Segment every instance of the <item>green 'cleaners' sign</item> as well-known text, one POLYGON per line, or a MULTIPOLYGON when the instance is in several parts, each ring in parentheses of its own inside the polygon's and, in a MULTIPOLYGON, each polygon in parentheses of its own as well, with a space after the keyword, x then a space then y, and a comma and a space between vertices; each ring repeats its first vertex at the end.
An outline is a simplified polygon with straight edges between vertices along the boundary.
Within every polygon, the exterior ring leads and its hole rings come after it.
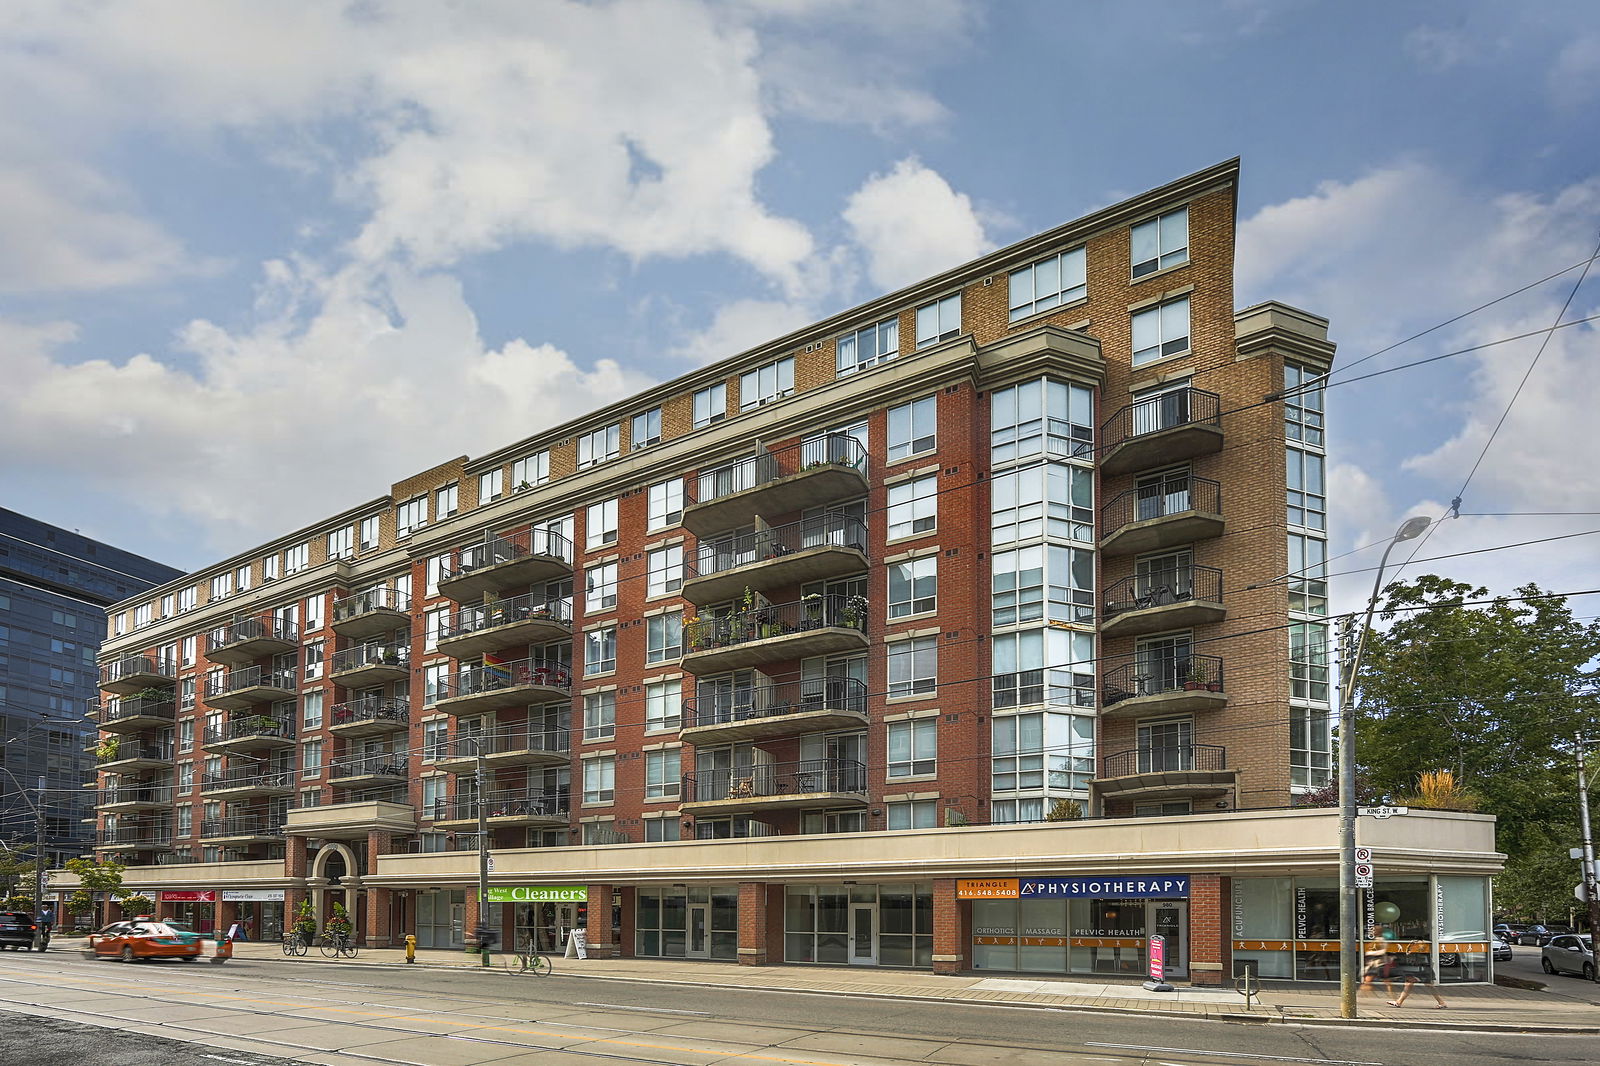
POLYGON ((587 886, 490 886, 488 890, 487 900, 491 903, 587 902, 587 886))

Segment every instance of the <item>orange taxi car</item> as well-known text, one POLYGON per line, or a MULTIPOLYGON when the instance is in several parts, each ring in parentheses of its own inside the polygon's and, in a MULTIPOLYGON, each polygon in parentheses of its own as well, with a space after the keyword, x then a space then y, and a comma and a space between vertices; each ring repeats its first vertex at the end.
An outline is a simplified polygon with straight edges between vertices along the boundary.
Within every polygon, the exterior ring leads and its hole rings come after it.
POLYGON ((203 947, 198 937, 175 930, 163 922, 145 919, 113 923, 90 935, 88 939, 89 952, 95 957, 118 957, 126 963, 143 958, 176 958, 191 962, 202 956, 203 947))

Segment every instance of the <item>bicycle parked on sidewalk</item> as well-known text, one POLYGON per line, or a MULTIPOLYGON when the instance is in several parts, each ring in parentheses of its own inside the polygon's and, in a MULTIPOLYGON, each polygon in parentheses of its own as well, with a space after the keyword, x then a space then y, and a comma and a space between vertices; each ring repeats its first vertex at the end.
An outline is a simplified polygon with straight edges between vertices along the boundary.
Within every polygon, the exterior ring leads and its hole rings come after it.
POLYGON ((531 938, 524 938, 519 941, 518 948, 515 954, 507 958, 506 965, 508 971, 525 974, 531 973, 537 976, 547 976, 553 971, 553 964, 549 957, 536 949, 531 938))
POLYGON ((282 940, 282 951, 287 956, 305 956, 309 948, 308 943, 297 933, 292 932, 285 935, 282 940))
POLYGON ((328 931, 323 933, 319 945, 322 953, 325 957, 332 958, 341 956, 354 959, 357 955, 358 950, 353 936, 349 933, 328 931))

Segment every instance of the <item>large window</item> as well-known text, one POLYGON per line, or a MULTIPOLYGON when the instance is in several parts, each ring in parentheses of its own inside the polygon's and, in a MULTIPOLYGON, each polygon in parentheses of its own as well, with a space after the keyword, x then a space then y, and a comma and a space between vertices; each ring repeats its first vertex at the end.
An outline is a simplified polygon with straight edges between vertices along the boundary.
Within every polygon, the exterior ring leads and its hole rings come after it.
POLYGON ((585 656, 585 676, 614 671, 616 667, 616 638, 617 630, 614 625, 587 631, 584 638, 585 656))
POLYGON ((442 698, 447 698, 451 695, 448 685, 450 667, 448 662, 426 664, 423 669, 424 688, 423 693, 424 706, 429 706, 442 698))
POLYGON ((1041 260, 1011 272, 1009 279, 1010 301, 1010 319, 1014 321, 1084 298, 1086 294, 1086 266, 1084 248, 1076 248, 1041 260))
POLYGON ((726 392, 726 384, 720 382, 694 393, 693 400, 693 428, 703 428, 724 419, 727 413, 726 392))
POLYGON ((478 479, 478 501, 480 506, 498 499, 503 495, 503 469, 498 468, 480 473, 478 479))
POLYGON ((1287 439, 1320 448, 1324 443, 1324 385, 1323 376, 1311 368, 1286 361, 1284 371, 1285 432, 1287 439))
POLYGON ((620 423, 613 423, 578 437, 578 457, 577 464, 579 469, 590 467, 617 458, 620 453, 620 423))
POLYGON ((1188 261, 1188 209, 1184 207, 1131 227, 1131 276, 1136 279, 1160 270, 1180 265, 1188 261))
POLYGON ((961 329, 961 296, 959 292, 916 308, 916 347, 920 348, 959 336, 961 329))
POLYGON ((585 612, 599 612, 615 609, 617 602, 617 564, 613 562, 597 566, 586 567, 584 571, 586 592, 585 605, 585 612))
POLYGON ((617 543, 618 538, 618 500, 612 499, 589 506, 586 510, 586 547, 590 550, 617 543))
POLYGON ((1094 540, 1093 471, 1087 468, 1058 463, 1046 463, 1031 467, 996 474, 991 481, 992 539, 995 546, 1044 538, 1090 542, 1094 540))
POLYGON ((917 720, 889 723, 887 730, 887 776, 891 779, 916 776, 928 776, 936 773, 937 746, 937 718, 926 718, 917 720))
POLYGON ((740 381, 740 410, 745 411, 790 394, 794 391, 794 361, 792 357, 778 360, 742 374, 740 381))
POLYGON ((658 405, 633 416, 631 424, 631 448, 637 450, 660 442, 662 434, 662 410, 658 405))
POLYGON ((680 793, 681 774, 679 749, 646 752, 646 775, 645 800, 652 801, 677 798, 680 793))
POLYGON ((1326 615, 1328 602, 1326 540, 1291 532, 1288 536, 1288 585, 1289 609, 1300 614, 1326 615))
POLYGON ((1095 615, 1094 586, 1094 556, 1090 550, 1057 545, 1034 545, 1010 551, 997 552, 992 556, 993 606, 992 623, 997 627, 1032 622, 1048 617, 1052 621, 1090 623, 1095 615), (1049 608, 1045 608, 1047 587, 1049 608))
POLYGON ((681 727, 681 681, 674 680, 649 684, 645 689, 645 728, 647 733, 675 731, 681 727))
POLYGON ((898 697, 933 694, 937 684, 937 637, 929 636, 892 642, 888 646, 888 697, 898 697))
POLYGON ((649 552, 647 556, 647 595, 652 596, 664 595, 676 592, 682 587, 683 575, 683 546, 680 544, 649 552))
POLYGON ((1091 707, 1095 703, 1094 680, 1094 643, 1092 634, 1058 629, 1047 629, 995 635, 992 642, 993 704, 996 709, 1044 703, 1068 706, 1091 707))
POLYGON ((1132 362, 1135 367, 1163 358, 1187 352, 1190 347, 1190 311, 1189 296, 1184 296, 1135 313, 1132 317, 1132 362))
POLYGON ((935 611, 937 602, 937 556, 930 556, 888 564, 888 618, 892 620, 915 614, 935 611))
POLYGON ((1291 698, 1322 703, 1329 702, 1328 627, 1326 623, 1297 622, 1289 625, 1290 645, 1291 698))
POLYGON ((923 800, 892 802, 886 804, 886 827, 889 831, 938 827, 938 803, 934 799, 923 800))
POLYGON ((603 756, 583 759, 583 804, 603 804, 613 802, 615 785, 615 756, 603 756))
POLYGON ((920 454, 933 451, 936 447, 936 397, 931 395, 908 403, 890 408, 888 412, 887 459, 892 463, 920 454))
POLYGON ((1083 791, 1095 773, 1094 719, 1087 715, 1034 712, 1015 715, 998 715, 992 721, 992 790, 996 793, 1045 790, 1052 791, 1083 791))
POLYGON ((1326 529, 1326 501, 1324 472, 1325 460, 1322 455, 1291 447, 1286 450, 1286 472, 1288 520, 1290 525, 1319 530, 1326 529))
POLYGON ((894 358, 898 351, 898 320, 892 317, 837 338, 836 346, 836 372, 841 376, 874 366, 881 362, 894 358))
POLYGON ((1328 708, 1290 707, 1290 727, 1291 785, 1309 788, 1321 788, 1331 780, 1332 753, 1332 736, 1330 714, 1328 708))
POLYGON ((991 394, 991 461, 998 464, 1045 453, 1054 456, 1089 456, 1093 451, 1095 410, 1093 390, 1085 386, 1041 378, 995 391, 991 394))
POLYGON ((326 540, 326 554, 329 559, 340 559, 354 555, 354 526, 347 526, 328 532, 326 540))
POLYGON ((458 509, 459 491, 458 483, 452 482, 438 489, 435 495, 435 520, 437 521, 456 514, 458 509))
POLYGON ((543 484, 549 480, 550 460, 550 450, 543 450, 537 453, 514 461, 512 465, 511 480, 514 489, 523 490, 543 484))
POLYGON ((614 690, 584 694, 584 740, 589 742, 614 738, 616 730, 616 698, 614 690))
POLYGON ((928 476, 888 486, 888 539, 892 541, 931 532, 936 527, 937 509, 937 476, 928 476))
POLYGON ((682 653, 682 611, 678 610, 663 614, 650 616, 646 621, 647 638, 646 663, 651 664, 678 659, 682 653))
POLYGON ((683 480, 679 478, 651 485, 648 491, 648 530, 653 531, 677 525, 680 521, 683 507, 683 480))
POLYGON ((396 531, 398 536, 406 536, 427 524, 427 498, 425 494, 402 502, 396 506, 396 531))

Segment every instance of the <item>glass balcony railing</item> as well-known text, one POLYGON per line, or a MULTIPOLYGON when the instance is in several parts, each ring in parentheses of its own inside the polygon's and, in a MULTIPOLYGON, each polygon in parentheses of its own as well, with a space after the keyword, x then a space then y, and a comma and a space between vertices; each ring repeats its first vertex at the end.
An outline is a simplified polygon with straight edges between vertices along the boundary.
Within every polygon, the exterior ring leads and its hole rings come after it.
POLYGON ((296 687, 296 672, 292 670, 275 670, 259 667, 245 667, 207 675, 205 685, 205 696, 208 700, 226 696, 256 688, 264 688, 292 692, 296 687))
POLYGON ((330 676, 371 667, 393 667, 398 670, 407 670, 409 666, 409 645, 370 643, 357 645, 337 652, 329 659, 328 668, 330 676))
POLYGON ((521 622, 547 622, 570 627, 573 619, 571 603, 567 600, 547 598, 541 595, 524 595, 461 608, 452 613, 447 624, 440 630, 439 639, 443 641, 466 636, 521 622))
POLYGON ((826 434, 801 443, 773 449, 762 447, 753 456, 703 472, 696 478, 689 479, 685 486, 685 505, 704 504, 764 486, 795 474, 828 468, 849 469, 864 478, 868 475, 868 456, 860 442, 848 434, 826 434))
POLYGON ((561 793, 535 793, 510 791, 487 794, 481 801, 474 798, 459 798, 424 804, 420 811, 422 817, 440 821, 462 821, 477 820, 481 805, 485 818, 566 818, 569 812, 569 798, 561 793))
POLYGON ((329 713, 329 723, 331 727, 352 726, 364 723, 377 725, 388 724, 399 728, 409 724, 409 700, 384 697, 363 697, 357 699, 333 705, 329 713))
POLYGON ((816 793, 842 793, 865 794, 867 785, 865 764, 855 760, 824 759, 781 763, 772 763, 683 774, 683 802, 705 802, 731 799, 805 795, 816 793))
POLYGON ((814 549, 834 547, 866 552, 868 543, 865 523, 853 516, 825 514, 797 522, 734 535, 701 540, 694 563, 686 566, 686 579, 709 576, 757 563, 775 560, 814 549))
POLYGON ((408 775, 407 757, 393 753, 381 753, 335 759, 331 764, 330 779, 378 776, 405 779, 408 775))
POLYGON ((865 715, 867 711, 867 686, 862 680, 840 677, 824 677, 759 687, 730 688, 722 690, 706 684, 694 698, 682 702, 682 728, 724 724, 828 710, 865 715))
POLYGON ((800 600, 782 604, 756 606, 721 616, 685 620, 683 628, 684 646, 686 653, 710 649, 732 647, 751 642, 829 628, 846 628, 865 633, 868 603, 864 597, 814 594, 800 600))
POLYGON ((334 626, 380 612, 408 613, 410 609, 410 596, 387 588, 373 588, 337 599, 333 602, 331 620, 334 626))
POLYGON ((507 728, 479 732, 458 733, 449 740, 446 750, 440 757, 455 760, 474 759, 481 753, 488 757, 523 752, 544 752, 565 756, 570 750, 570 729, 507 728))
POLYGON ((441 684, 437 700, 442 700, 487 694, 503 690, 532 686, 564 690, 571 687, 571 675, 569 667, 558 661, 531 658, 512 662, 468 668, 447 676, 441 684))

